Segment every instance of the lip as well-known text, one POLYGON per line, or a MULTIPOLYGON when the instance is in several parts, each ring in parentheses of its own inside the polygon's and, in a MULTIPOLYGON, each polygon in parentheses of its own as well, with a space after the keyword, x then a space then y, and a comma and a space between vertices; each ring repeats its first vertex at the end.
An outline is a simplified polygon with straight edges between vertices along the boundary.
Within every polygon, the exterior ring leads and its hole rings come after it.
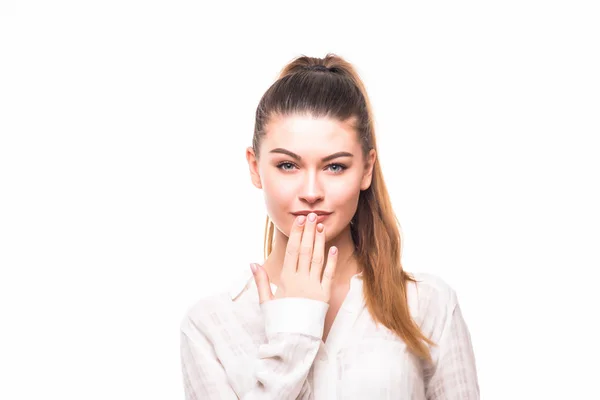
POLYGON ((321 210, 304 210, 300 211, 291 213, 296 216, 302 215, 306 216, 311 213, 314 213, 318 215, 318 216, 323 215, 328 215, 332 213, 330 212, 329 212, 321 210))
POLYGON ((316 222, 316 223, 320 223, 324 221, 325 221, 325 220, 328 216, 330 214, 320 214, 322 215, 318 215, 316 222))
POLYGON ((307 211, 309 210, 303 210, 305 211, 301 211, 293 213, 291 213, 295 216, 299 216, 302 215, 306 216, 311 213, 313 213, 317 214, 317 218, 316 223, 320 223, 327 219, 327 217, 333 212, 329 212, 320 210, 307 211))

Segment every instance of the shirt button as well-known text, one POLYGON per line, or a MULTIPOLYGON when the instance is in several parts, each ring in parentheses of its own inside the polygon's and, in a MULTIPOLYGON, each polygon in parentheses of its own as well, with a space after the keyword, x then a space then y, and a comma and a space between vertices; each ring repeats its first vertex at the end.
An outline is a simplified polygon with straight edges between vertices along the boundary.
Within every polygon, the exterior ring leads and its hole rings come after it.
POLYGON ((320 350, 317 354, 317 361, 323 362, 327 360, 327 355, 325 351, 320 350))

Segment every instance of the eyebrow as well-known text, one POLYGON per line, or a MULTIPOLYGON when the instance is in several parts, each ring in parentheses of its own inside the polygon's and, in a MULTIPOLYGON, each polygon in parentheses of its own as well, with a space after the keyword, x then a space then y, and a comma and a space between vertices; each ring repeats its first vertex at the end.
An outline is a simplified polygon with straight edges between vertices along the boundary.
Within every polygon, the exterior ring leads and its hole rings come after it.
MULTIPOLYGON (((272 150, 271 149, 270 153, 278 153, 287 155, 297 160, 297 161, 301 161, 302 157, 288 150, 281 148, 276 148, 272 150)), ((326 162, 334 159, 340 157, 353 157, 353 154, 352 154, 348 152, 340 151, 342 152, 337 152, 325 157, 320 161, 325 162, 326 162)))

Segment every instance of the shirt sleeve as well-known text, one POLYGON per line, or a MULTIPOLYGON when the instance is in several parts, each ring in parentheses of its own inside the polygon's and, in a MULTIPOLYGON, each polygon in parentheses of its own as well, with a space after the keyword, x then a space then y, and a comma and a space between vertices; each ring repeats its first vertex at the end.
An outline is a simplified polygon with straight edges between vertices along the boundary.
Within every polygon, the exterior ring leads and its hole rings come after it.
POLYGON ((319 350, 323 332, 325 316, 329 307, 329 303, 303 298, 284 298, 264 302, 261 306, 265 322, 266 342, 259 346, 253 370, 249 370, 247 378, 233 386, 218 357, 213 345, 202 331, 188 319, 181 326, 181 357, 185 396, 186 400, 207 399, 240 399, 244 400, 273 399, 292 400, 299 399, 308 400, 313 398, 313 392, 306 378, 319 350))
POLYGON ((426 399, 431 400, 480 400, 479 388, 474 353, 469 332, 461 312, 458 302, 454 302, 449 317, 446 321, 437 349, 438 355, 436 364, 434 365, 426 382, 426 399))

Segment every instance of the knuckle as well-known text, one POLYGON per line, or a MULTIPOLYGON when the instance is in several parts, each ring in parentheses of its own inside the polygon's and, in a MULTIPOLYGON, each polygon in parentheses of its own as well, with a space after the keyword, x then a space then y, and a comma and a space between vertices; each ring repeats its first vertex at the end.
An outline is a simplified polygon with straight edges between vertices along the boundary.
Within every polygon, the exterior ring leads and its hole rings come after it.
POLYGON ((302 255, 308 255, 312 253, 312 246, 308 245, 301 245, 299 253, 302 255))
POLYGON ((321 265, 323 262, 323 257, 319 257, 321 256, 317 257, 313 257, 311 261, 311 264, 317 265, 321 265))
POLYGON ((304 225, 302 225, 302 226, 295 223, 294 224, 292 231, 293 232, 299 235, 301 235, 304 229, 304 225))
POLYGON ((297 247, 290 247, 286 248, 286 255, 293 257, 294 257, 298 256, 299 252, 297 247))

